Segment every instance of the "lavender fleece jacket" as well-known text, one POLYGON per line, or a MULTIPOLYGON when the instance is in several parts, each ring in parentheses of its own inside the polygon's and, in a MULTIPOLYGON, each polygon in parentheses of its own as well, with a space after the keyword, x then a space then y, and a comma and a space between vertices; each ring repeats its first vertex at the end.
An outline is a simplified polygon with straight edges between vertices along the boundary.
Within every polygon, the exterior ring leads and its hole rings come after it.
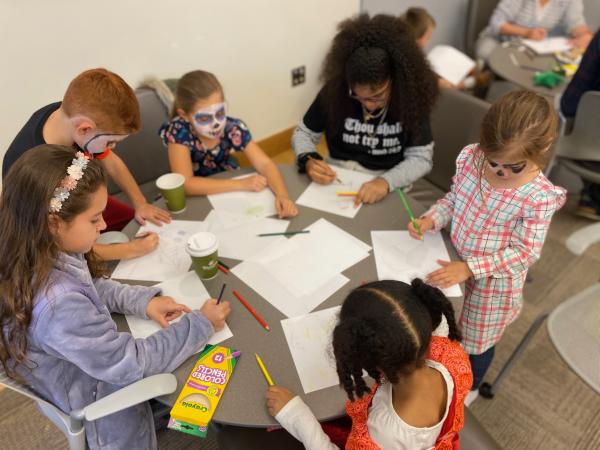
MULTIPOLYGON (((32 321, 29 328, 28 367, 19 366, 19 371, 32 389, 66 413, 85 406, 133 382, 158 373, 171 372, 189 357, 200 350, 214 333, 213 326, 206 317, 197 311, 187 314, 178 322, 145 339, 135 339, 130 333, 118 332, 110 313, 115 312, 147 318, 145 311, 150 300, 161 291, 157 288, 126 285, 107 279, 92 279, 83 255, 61 254, 52 272, 48 288, 43 290, 35 297, 32 321)), ((148 404, 144 403, 85 425, 89 449, 111 450, 116 449, 153 449, 157 447, 152 415, 148 404)))

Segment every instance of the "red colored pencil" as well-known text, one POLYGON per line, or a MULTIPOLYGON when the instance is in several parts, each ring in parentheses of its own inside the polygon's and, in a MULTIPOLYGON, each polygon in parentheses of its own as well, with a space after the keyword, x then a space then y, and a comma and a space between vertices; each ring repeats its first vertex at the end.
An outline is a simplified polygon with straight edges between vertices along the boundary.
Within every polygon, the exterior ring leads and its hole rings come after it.
POLYGON ((231 291, 233 292, 234 296, 238 298, 238 299, 263 327, 268 331, 270 331, 270 328, 266 323, 254 310, 242 296, 235 290, 231 291))
POLYGON ((218 269, 225 274, 229 274, 228 268, 227 270, 224 266, 223 266, 220 264, 218 264, 218 269))

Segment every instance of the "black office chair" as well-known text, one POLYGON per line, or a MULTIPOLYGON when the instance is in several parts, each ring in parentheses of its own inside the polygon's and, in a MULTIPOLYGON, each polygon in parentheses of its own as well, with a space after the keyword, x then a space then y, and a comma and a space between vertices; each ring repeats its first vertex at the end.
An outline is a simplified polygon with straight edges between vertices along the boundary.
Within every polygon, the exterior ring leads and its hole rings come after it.
POLYGON ((458 155, 465 146, 479 141, 480 125, 491 104, 456 89, 444 89, 441 94, 437 104, 431 115, 431 124, 433 137, 435 142, 432 171, 425 176, 427 180, 445 192, 449 190, 456 170, 455 162, 458 155))
MULTIPOLYGON (((153 89, 147 88, 138 88, 135 93, 140 106, 141 120, 141 130, 137 133, 133 134, 116 146, 115 152, 124 162, 132 174, 144 195, 149 202, 153 201, 160 192, 155 185, 155 180, 160 176, 170 171, 167 150, 158 135, 158 131, 161 125, 169 120, 169 110, 153 89)), ((123 196, 119 188, 113 181, 109 180, 108 190, 111 195, 123 196)))

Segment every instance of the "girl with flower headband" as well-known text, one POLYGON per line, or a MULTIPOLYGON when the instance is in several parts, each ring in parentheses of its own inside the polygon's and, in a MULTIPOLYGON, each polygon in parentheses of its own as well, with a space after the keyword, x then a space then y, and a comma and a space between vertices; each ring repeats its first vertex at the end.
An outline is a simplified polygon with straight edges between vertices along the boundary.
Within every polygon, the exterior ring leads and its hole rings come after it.
MULTIPOLYGON (((42 145, 32 149, 20 157, 8 173, 0 199, 0 225, 4 236, 0 243, 0 259, 5 262, 0 268, 0 361, 7 375, 25 383, 39 395, 67 413, 85 406, 139 379, 163 372, 170 372, 205 345, 215 331, 221 329, 230 310, 228 303, 208 299, 200 311, 193 311, 165 296, 155 287, 125 285, 101 276, 102 272, 90 250, 99 234, 106 226, 102 214, 107 202, 106 174, 99 162, 64 146, 42 145), (164 329, 145 339, 135 339, 128 333, 119 333, 110 315, 112 311, 156 320, 164 329), (169 321, 181 316, 180 322, 169 325, 169 321)), ((107 448, 152 449, 157 447, 152 415, 148 403, 143 403, 95 421, 86 423, 87 446, 91 449, 107 448)))
POLYGON ((254 141, 246 125, 240 120, 228 116, 222 86, 212 73, 198 70, 186 74, 178 81, 171 119, 160 128, 159 134, 168 149, 171 171, 184 175, 186 180, 184 185, 187 195, 204 195, 235 191, 260 191, 269 186, 275 195, 275 207, 280 218, 296 216, 298 212, 294 202, 290 199, 281 174, 274 163, 254 141), (239 167, 232 153, 242 151, 259 174, 237 179, 213 179, 208 176, 228 170, 233 170, 239 167))

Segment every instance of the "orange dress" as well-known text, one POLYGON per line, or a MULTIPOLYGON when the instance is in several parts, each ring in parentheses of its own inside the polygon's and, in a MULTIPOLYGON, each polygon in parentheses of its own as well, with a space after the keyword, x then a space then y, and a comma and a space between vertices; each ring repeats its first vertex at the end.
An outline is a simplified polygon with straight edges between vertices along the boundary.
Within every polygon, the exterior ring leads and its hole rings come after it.
MULTIPOLYGON (((453 396, 447 416, 434 448, 438 450, 459 450, 458 432, 464 427, 464 400, 472 385, 472 375, 470 363, 467 355, 459 343, 445 337, 433 336, 427 358, 440 363, 446 367, 452 377, 454 384, 453 396)), ((379 446, 370 438, 367 423, 369 408, 373 397, 378 387, 377 383, 372 389, 371 393, 353 402, 347 402, 346 410, 352 421, 352 427, 345 446, 346 450, 379 450, 379 446)))

